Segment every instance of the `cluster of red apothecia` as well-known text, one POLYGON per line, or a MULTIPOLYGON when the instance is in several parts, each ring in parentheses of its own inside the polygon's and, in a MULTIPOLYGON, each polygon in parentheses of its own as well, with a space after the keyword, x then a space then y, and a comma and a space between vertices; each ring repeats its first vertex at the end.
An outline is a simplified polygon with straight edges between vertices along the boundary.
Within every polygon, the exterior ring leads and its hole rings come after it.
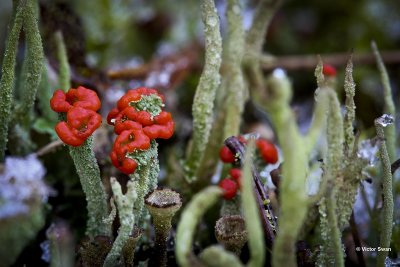
MULTIPOLYGON (((219 186, 224 192, 223 197, 228 200, 233 199, 236 195, 238 190, 241 186, 241 169, 234 167, 229 170, 229 176, 220 181, 219 186)), ((266 164, 275 164, 278 160, 278 151, 274 144, 265 139, 261 138, 256 141, 256 146, 261 157, 266 164)), ((226 163, 234 164, 236 160, 235 156, 227 146, 223 146, 220 150, 219 155, 221 160, 226 163)), ((240 135, 239 139, 244 145, 248 142, 240 135)))
POLYGON ((133 173, 136 169, 138 164, 135 160, 127 156, 130 153, 146 150, 150 148, 150 141, 157 138, 166 139, 170 138, 173 134, 174 130, 174 122, 170 113, 162 110, 161 108, 164 104, 164 97, 154 89, 141 87, 136 89, 130 90, 117 102, 117 107, 111 110, 107 117, 107 122, 114 127, 114 132, 118 135, 114 143, 112 151, 110 155, 113 165, 124 173, 129 174, 133 173), (160 99, 160 112, 157 114, 152 114, 149 111, 138 108, 140 102, 143 96, 152 96, 160 99))
POLYGON ((100 100, 95 92, 81 86, 76 89, 71 89, 67 92, 60 90, 55 91, 50 101, 50 105, 53 110, 60 113, 66 113, 66 121, 61 121, 56 125, 55 130, 59 137, 64 143, 75 147, 82 145, 89 136, 101 125, 102 119, 100 115, 96 111, 100 109, 101 104, 100 100))
MULTIPOLYGON (((151 140, 157 138, 168 139, 173 135, 174 129, 174 122, 170 113, 162 110, 164 100, 163 96, 154 89, 142 87, 130 90, 117 102, 117 107, 111 110, 107 118, 108 123, 114 126, 114 131, 118 136, 115 141, 112 151, 110 155, 113 165, 126 174, 130 174, 134 172, 138 165, 135 160, 127 157, 127 153, 132 153, 149 149, 151 140), (145 110, 140 110, 139 105, 134 105, 142 102, 142 96, 154 96, 158 98, 160 105, 158 114, 152 114, 145 110)), ((57 124, 55 128, 57 134, 64 143, 76 147, 82 145, 89 136, 101 125, 102 119, 97 112, 100 108, 101 104, 100 100, 95 92, 81 86, 76 89, 71 89, 66 93, 61 90, 55 91, 50 102, 51 107, 55 112, 66 113, 66 121, 62 121, 57 124)))
POLYGON ((324 75, 331 77, 335 77, 336 75, 336 71, 335 67, 334 67, 331 65, 327 64, 323 64, 323 69, 322 71, 324 75))

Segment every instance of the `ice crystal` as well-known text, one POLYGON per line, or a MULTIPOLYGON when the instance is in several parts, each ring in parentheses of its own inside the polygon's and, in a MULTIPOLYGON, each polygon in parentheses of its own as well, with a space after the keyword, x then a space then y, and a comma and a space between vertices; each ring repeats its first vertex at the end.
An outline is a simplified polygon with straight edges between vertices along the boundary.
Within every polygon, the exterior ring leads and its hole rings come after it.
POLYGON ((383 127, 386 127, 394 123, 394 117, 391 115, 385 114, 375 120, 375 122, 383 127))

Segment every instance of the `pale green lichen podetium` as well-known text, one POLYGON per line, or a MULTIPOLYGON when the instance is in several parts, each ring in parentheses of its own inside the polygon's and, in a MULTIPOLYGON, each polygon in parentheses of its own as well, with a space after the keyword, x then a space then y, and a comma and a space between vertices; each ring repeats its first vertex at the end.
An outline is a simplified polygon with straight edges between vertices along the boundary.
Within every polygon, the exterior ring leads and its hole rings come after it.
POLYGON ((75 147, 69 146, 69 150, 79 177, 81 185, 87 201, 88 218, 87 225, 86 234, 92 237, 99 235, 111 235, 111 230, 108 224, 103 221, 107 216, 108 212, 107 201, 107 196, 101 180, 100 171, 92 148, 93 144, 93 137, 89 137, 81 146, 75 147))
POLYGON ((256 201, 256 198, 254 194, 253 177, 251 173, 253 155, 255 151, 255 147, 254 140, 251 140, 247 147, 244 160, 242 183, 242 208, 245 219, 246 227, 248 234, 248 241, 250 253, 250 259, 246 266, 253 267, 260 267, 264 266, 265 256, 265 246, 263 230, 262 226, 259 212, 256 201))
POLYGON ((192 182, 196 180, 195 174, 202 159, 209 136, 213 120, 213 111, 215 95, 220 82, 220 76, 219 72, 221 61, 222 44, 219 26, 219 19, 215 5, 213 0, 203 0, 201 6, 205 37, 205 65, 197 87, 192 107, 193 119, 193 131, 191 147, 184 167, 187 181, 192 182))
POLYGON ((105 260, 103 266, 106 267, 121 266, 123 260, 121 256, 122 250, 132 231, 134 226, 135 220, 135 215, 133 210, 133 206, 135 201, 138 197, 136 191, 138 182, 134 181, 128 181, 127 186, 127 191, 125 195, 122 192, 121 186, 115 177, 111 177, 110 181, 112 190, 114 195, 113 197, 117 207, 120 223, 120 227, 118 231, 118 235, 114 242, 112 247, 105 260))
POLYGON ((243 19, 241 15, 240 1, 236 0, 229 0, 227 3, 227 9, 226 14, 228 25, 228 31, 223 59, 227 59, 223 63, 224 65, 225 73, 223 77, 226 93, 226 97, 224 102, 225 116, 225 121, 223 139, 224 139, 230 136, 236 136, 239 134, 240 128, 241 117, 247 97, 247 93, 244 82, 244 79, 241 66, 244 51, 245 37, 244 30, 242 24, 243 19))
POLYGON ((23 28, 26 38, 27 52, 24 60, 26 61, 24 64, 26 73, 23 75, 24 81, 21 81, 25 88, 22 88, 20 103, 16 106, 15 115, 18 124, 20 124, 25 130, 29 132, 31 111, 34 105, 38 88, 40 83, 44 59, 43 47, 38 25, 38 16, 37 7, 38 3, 37 0, 27 0, 25 9, 24 10, 24 19, 23 28))
POLYGON ((222 247, 218 245, 212 245, 203 250, 199 257, 205 264, 206 266, 211 267, 224 267, 228 266, 231 267, 243 267, 243 265, 238 259, 236 255, 231 252, 227 251, 222 247))
POLYGON ((21 2, 16 9, 14 5, 16 12, 7 41, 3 61, 2 70, 2 74, 0 82, 0 162, 4 162, 4 158, 8 137, 8 125, 10 120, 12 103, 13 103, 13 91, 15 75, 16 56, 17 52, 19 35, 22 28, 23 19, 24 11, 26 5, 25 2, 21 2))
POLYGON ((196 228, 205 212, 221 198, 223 191, 218 186, 208 186, 194 196, 186 206, 181 215, 181 217, 177 227, 176 238, 176 246, 175 251, 177 262, 181 267, 200 266, 205 266, 195 255, 192 250, 192 246, 196 228))
POLYGON ((347 63, 345 73, 344 89, 346 94, 345 109, 346 109, 343 123, 344 125, 345 155, 349 158, 352 153, 355 139, 354 134, 353 123, 355 119, 355 113, 356 107, 354 102, 355 90, 355 85, 353 77, 353 67, 352 56, 351 56, 347 63))
MULTIPOLYGON (((383 212, 381 227, 380 242, 379 247, 384 248, 390 248, 390 244, 391 240, 393 223, 393 212, 394 206, 392 186, 392 182, 391 163, 385 141, 384 127, 390 127, 394 128, 393 123, 395 119, 391 116, 387 115, 383 115, 383 116, 375 120, 375 124, 377 135, 380 141, 380 146, 379 155, 382 163, 383 169, 383 176, 382 183, 383 187, 382 191, 383 195, 383 212)), ((386 258, 389 252, 385 251, 379 251, 377 258, 377 263, 379 267, 384 267, 386 258)))
POLYGON ((324 89, 324 85, 323 80, 324 80, 322 72, 323 66, 322 61, 319 57, 319 60, 315 70, 315 76, 317 80, 317 85, 318 87, 315 93, 315 104, 312 121, 307 133, 304 137, 306 154, 309 154, 313 149, 318 140, 318 139, 321 134, 326 122, 326 108, 328 105, 328 93, 326 89, 324 89))
MULTIPOLYGON (((384 103, 384 114, 391 114, 395 117, 396 111, 395 105, 393 100, 392 91, 389 78, 387 71, 380 54, 376 43, 372 40, 371 46, 376 59, 378 68, 380 73, 382 85, 383 85, 384 103)), ((384 129, 385 132, 387 148, 390 160, 390 162, 394 162, 396 159, 396 131, 395 127, 389 127, 384 129)))
MULTIPOLYGON (((291 267, 296 266, 296 253, 295 244, 307 212, 308 206, 308 201, 306 188, 307 156, 305 153, 304 144, 295 121, 295 116, 289 105, 292 94, 292 90, 290 82, 284 73, 283 75, 273 75, 268 78, 267 85, 270 97, 266 99, 264 98, 259 99, 268 113, 270 114, 272 121, 277 130, 278 139, 283 152, 285 163, 282 167, 282 183, 280 189, 280 203, 279 230, 273 247, 272 258, 273 266, 286 266, 291 267)), ((254 94, 253 99, 258 99, 254 94)))
POLYGON ((151 140, 151 146, 148 150, 142 151, 138 151, 126 156, 134 160, 138 163, 138 167, 134 173, 130 175, 130 179, 138 183, 136 191, 138 196, 134 204, 134 211, 137 217, 137 221, 143 229, 144 225, 142 225, 147 218, 144 218, 148 215, 147 210, 144 209, 144 198, 150 191, 154 190, 157 186, 157 182, 159 171, 160 171, 158 159, 158 153, 157 149, 158 145, 155 140, 151 140))
POLYGON ((58 79, 59 83, 59 89, 65 91, 69 90, 71 86, 70 81, 71 74, 70 67, 68 63, 68 59, 67 52, 64 41, 63 36, 61 31, 57 31, 55 34, 55 40, 57 51, 57 56, 59 63, 59 75, 58 79))
POLYGON ((244 66, 246 70, 246 74, 250 89, 258 90, 262 90, 264 87, 264 79, 260 65, 260 59, 265 39, 265 35, 270 24, 271 19, 276 12, 280 5, 284 1, 280 0, 261 0, 258 5, 256 9, 253 22, 251 27, 248 31, 246 35, 246 52, 243 59, 244 66))
POLYGON ((351 56, 347 63, 345 76, 344 87, 346 93, 345 112, 343 124, 344 130, 344 146, 343 148, 344 160, 342 160, 343 176, 343 181, 338 186, 337 190, 340 194, 336 201, 337 205, 337 214, 339 229, 343 230, 348 224, 355 200, 358 188, 363 177, 362 172, 363 168, 366 166, 367 162, 357 156, 357 145, 354 133, 353 125, 355 118, 355 110, 356 108, 354 103, 355 89, 355 84, 353 78, 353 67, 352 58, 351 56))
POLYGON ((343 151, 344 136, 343 131, 343 120, 341 115, 340 106, 336 93, 332 88, 327 88, 329 91, 329 109, 327 127, 327 137, 328 149, 325 161, 324 175, 322 179, 326 179, 327 185, 325 193, 325 197, 321 199, 320 212, 321 216, 326 218, 321 219, 321 238, 323 243, 321 250, 322 252, 319 257, 319 263, 325 266, 344 266, 344 259, 341 241, 341 233, 338 224, 336 206, 337 191, 343 183, 342 162, 344 156, 343 151))

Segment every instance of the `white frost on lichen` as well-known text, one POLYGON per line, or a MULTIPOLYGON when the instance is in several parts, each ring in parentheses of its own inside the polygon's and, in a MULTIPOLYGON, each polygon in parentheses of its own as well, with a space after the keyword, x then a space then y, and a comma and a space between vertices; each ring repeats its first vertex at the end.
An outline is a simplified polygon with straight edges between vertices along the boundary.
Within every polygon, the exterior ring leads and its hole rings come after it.
POLYGON ((34 200, 47 201, 47 198, 50 192, 50 188, 44 183, 43 178, 46 171, 43 165, 33 153, 24 158, 20 157, 7 157, 2 171, 0 174, 0 219, 26 213, 29 211, 29 204, 34 200))
POLYGON ((394 123, 394 117, 391 115, 385 114, 375 120, 376 124, 378 124, 383 127, 386 127, 394 123))
POLYGON ((373 140, 369 139, 367 140, 363 140, 359 145, 357 153, 357 156, 362 159, 368 161, 369 165, 373 165, 376 163, 377 159, 377 153, 379 150, 378 144, 377 144, 376 140, 372 139, 373 140))

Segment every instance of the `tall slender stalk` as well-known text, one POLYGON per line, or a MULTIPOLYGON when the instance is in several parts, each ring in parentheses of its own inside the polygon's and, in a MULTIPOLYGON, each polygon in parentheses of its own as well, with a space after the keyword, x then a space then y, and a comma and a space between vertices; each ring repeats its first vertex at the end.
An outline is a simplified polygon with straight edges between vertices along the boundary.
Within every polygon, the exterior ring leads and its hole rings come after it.
POLYGON ((79 176, 81 185, 86 197, 88 214, 87 227, 86 232, 89 236, 94 237, 98 235, 111 235, 111 230, 108 224, 103 221, 108 215, 107 196, 101 180, 100 171, 92 148, 93 144, 93 137, 89 137, 84 143, 84 144, 78 147, 69 147, 70 154, 73 160, 76 169, 79 176))
POLYGON ((66 47, 65 45, 63 36, 61 31, 57 31, 55 35, 55 38, 57 50, 57 55, 59 62, 59 78, 58 78, 60 90, 61 89, 65 91, 67 90, 71 87, 70 80, 71 74, 70 67, 68 63, 68 59, 66 47))
POLYGON ((201 5, 202 13, 202 19, 204 24, 205 42, 205 65, 197 87, 192 107, 193 121, 193 134, 191 147, 186 160, 184 168, 186 173, 186 181, 191 182, 196 180, 195 174, 200 163, 204 155, 205 148, 208 141, 213 119, 213 111, 215 95, 220 82, 220 78, 219 71, 221 63, 222 42, 219 27, 219 18, 213 0, 203 0, 201 5))
POLYGON ((27 51, 24 64, 26 73, 23 75, 24 79, 21 83, 25 86, 22 89, 20 102, 17 106, 15 112, 15 117, 17 121, 26 131, 29 131, 30 123, 30 114, 35 102, 37 91, 40 83, 44 59, 43 47, 38 25, 38 4, 37 0, 27 0, 26 8, 25 9, 23 29, 26 37, 27 51))
MULTIPOLYGON (((383 176, 382 183, 383 187, 382 191, 383 195, 383 216, 382 227, 380 237, 380 248, 390 248, 390 244, 391 240, 393 223, 393 214, 394 206, 392 186, 392 181, 391 164, 385 140, 385 136, 384 129, 387 126, 393 128, 395 127, 392 124, 394 120, 392 116, 385 115, 375 120, 375 124, 377 135, 380 140, 380 148, 379 155, 382 163, 383 169, 383 176)), ((379 267, 383 267, 386 266, 385 262, 388 252, 386 251, 379 251, 377 258, 377 263, 379 267)))
POLYGON ((251 173, 252 164, 252 160, 255 149, 254 141, 251 141, 248 146, 245 154, 243 170, 242 185, 242 208, 245 219, 246 227, 248 234, 248 241, 250 252, 250 259, 246 266, 255 267, 260 267, 264 266, 265 256, 265 244, 263 236, 263 229, 261 223, 259 212, 257 206, 254 189, 253 182, 253 177, 251 173))
MULTIPOLYGON (((373 40, 371 46, 376 59, 377 64, 381 77, 383 87, 384 101, 384 113, 394 116, 396 115, 396 110, 393 99, 392 91, 389 78, 387 71, 376 44, 373 40)), ((385 132, 387 148, 389 156, 390 162, 394 162, 396 159, 396 131, 395 127, 388 127, 384 129, 385 132)))
POLYGON ((244 52, 245 36, 242 24, 243 18, 242 20, 240 5, 240 1, 236 0, 229 0, 227 3, 227 9, 226 13, 228 24, 228 33, 226 43, 226 51, 224 51, 224 63, 223 61, 225 72, 223 78, 225 87, 223 88, 226 93, 226 97, 224 101, 225 120, 223 138, 224 139, 230 136, 236 136, 239 134, 240 128, 241 117, 248 94, 244 83, 244 79, 241 66, 244 52))
POLYGON ((13 93, 15 74, 16 57, 18 45, 19 35, 22 28, 24 12, 24 10, 26 7, 26 3, 22 2, 15 8, 16 0, 14 3, 14 10, 16 10, 13 23, 8 38, 5 50, 2 68, 2 76, 0 82, 0 154, 0 162, 4 162, 5 153, 8 137, 8 125, 10 120, 12 103, 13 103, 13 93))

